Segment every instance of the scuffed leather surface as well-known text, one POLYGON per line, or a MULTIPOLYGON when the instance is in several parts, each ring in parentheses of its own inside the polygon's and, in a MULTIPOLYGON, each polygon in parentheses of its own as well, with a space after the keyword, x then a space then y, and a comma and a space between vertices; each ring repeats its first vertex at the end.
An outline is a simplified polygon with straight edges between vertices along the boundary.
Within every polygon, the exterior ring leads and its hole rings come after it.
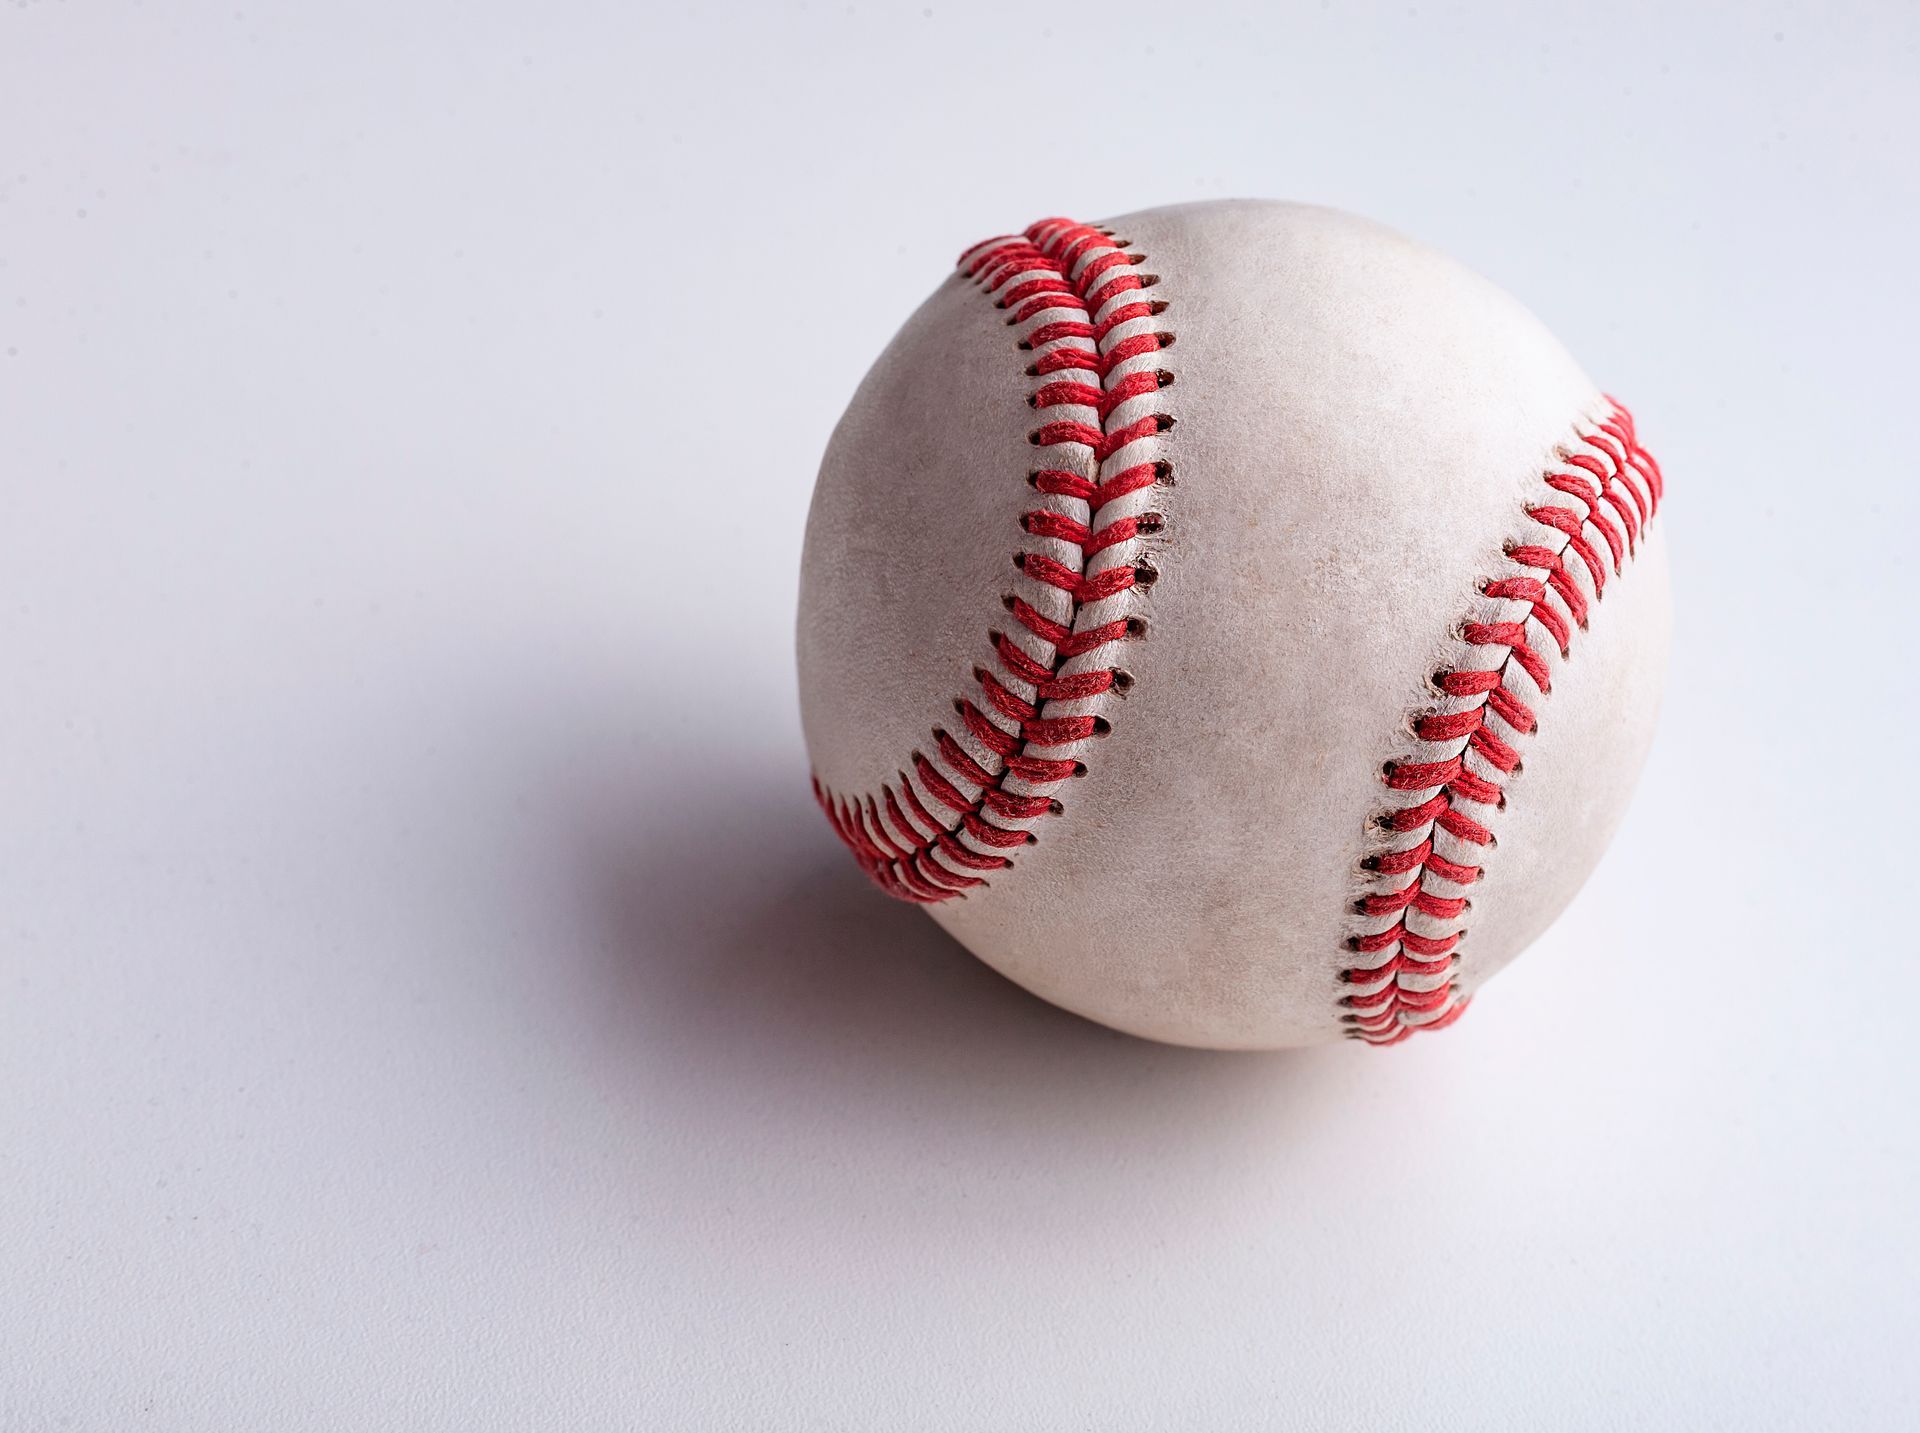
MULTIPOLYGON (((1337 1039, 1344 937, 1384 758, 1405 742, 1407 714, 1430 696, 1425 677, 1455 651, 1452 633, 1507 540, 1525 529, 1522 501, 1578 418, 1600 406, 1595 388, 1531 315, 1476 275, 1381 228, 1325 209, 1230 201, 1154 211, 1111 221, 1160 277, 1175 385, 1160 394, 1178 483, 1157 501, 1169 520, 1153 546, 1159 582, 1137 597, 1151 632, 1125 652, 1135 685, 1112 707, 1113 735, 1086 744, 1089 775, 1058 790, 1065 807, 990 885, 931 913, 982 959, 1047 999, 1123 1030, 1184 1044, 1261 1048, 1337 1039)), ((838 791, 866 792, 900 772, 985 659, 1028 507, 1030 382, 1002 315, 966 281, 950 278, 904 328, 861 388, 828 451, 809 526, 800 603, 802 717, 817 776, 838 791)), ((1542 714, 1463 944, 1463 985, 1474 986, 1540 931, 1580 884, 1625 805, 1651 727, 1664 657, 1665 595, 1653 550, 1610 591, 1542 714)))
POLYGON ((839 791, 868 793, 896 776, 936 724, 953 725, 952 700, 971 684, 971 669, 990 657, 986 633, 1004 620, 1001 598, 1017 576, 1011 554, 1027 544, 1018 522, 1036 496, 1023 479, 1036 455, 1026 439, 1036 420, 1026 400, 1034 384, 1005 315, 970 282, 955 273, 912 316, 865 378, 828 445, 810 512, 802 565, 798 637, 803 726, 815 775, 839 791))

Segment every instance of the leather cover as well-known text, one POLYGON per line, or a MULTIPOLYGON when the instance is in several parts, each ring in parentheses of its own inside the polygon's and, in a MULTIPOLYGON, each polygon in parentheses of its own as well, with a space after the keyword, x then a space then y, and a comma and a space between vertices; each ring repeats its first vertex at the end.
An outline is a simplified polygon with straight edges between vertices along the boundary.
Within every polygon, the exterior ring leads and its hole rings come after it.
MULTIPOLYGON (((1223 201, 1125 215, 1103 226, 1145 260, 1172 344, 1157 361, 1175 377, 1149 404, 1176 421, 1159 441, 1174 476, 1129 504, 1164 520, 1119 554, 1157 578, 1108 600, 1147 625, 1123 650, 1128 685, 1070 709, 1101 712, 1111 731, 1071 747, 1087 774, 1050 788, 1062 810, 1029 822, 1035 842, 931 915, 983 960, 1044 998, 1114 1027, 1160 1040, 1215 1047, 1282 1047, 1339 1038, 1356 928, 1355 901, 1383 886, 1361 863, 1382 848, 1383 764, 1417 749, 1408 720, 1437 704, 1430 674, 1463 663, 1462 621, 1492 619, 1479 584, 1512 568, 1503 547, 1532 540, 1526 510, 1577 429, 1609 412, 1608 402, 1532 315, 1477 275, 1378 226, 1320 208, 1223 201)), ((1034 464, 1031 354, 976 279, 956 273, 908 321, 860 387, 825 456, 806 535, 799 628, 802 716, 816 779, 826 791, 856 795, 903 783, 992 658, 989 630, 1006 630, 1009 593, 1057 613, 1066 599, 1014 568, 1014 553, 1045 548, 1022 532, 1023 515, 1058 503, 1023 480, 1034 464)), ((1496 815, 1453 978, 1462 998, 1541 932, 1587 877, 1620 817, 1651 738, 1669 632, 1663 553, 1656 519, 1561 658, 1496 815)))

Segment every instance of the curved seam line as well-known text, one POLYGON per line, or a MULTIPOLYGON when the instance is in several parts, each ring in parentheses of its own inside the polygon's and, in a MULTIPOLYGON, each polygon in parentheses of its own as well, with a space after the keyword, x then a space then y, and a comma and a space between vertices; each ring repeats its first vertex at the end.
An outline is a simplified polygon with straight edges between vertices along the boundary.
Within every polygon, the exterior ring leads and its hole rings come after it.
POLYGON ((1154 412, 1122 422, 1117 415, 1173 379, 1164 369, 1132 368, 1116 384, 1113 377, 1129 362, 1171 344, 1171 334, 1127 330, 1165 309, 1165 303, 1119 302, 1155 283, 1132 272, 1143 258, 1105 231, 1058 218, 1031 225, 1022 236, 988 240, 962 253, 958 268, 1013 312, 1009 326, 1061 311, 1082 317, 1036 325, 1019 346, 1036 354, 1029 375, 1088 373, 1098 378, 1100 387, 1063 380, 1042 384, 1028 400, 1037 409, 1092 408, 1101 426, 1072 421, 1042 423, 1029 437, 1038 449, 1074 444, 1088 449, 1093 477, 1063 469, 1039 469, 1028 478, 1039 491, 1082 500, 1086 522, 1043 508, 1022 515, 1024 531, 1079 547, 1081 567, 1076 572, 1039 552, 1021 551, 1014 559, 1025 577, 1068 593, 1067 622, 1055 622, 1012 593, 1004 601, 1015 620, 1052 649, 1045 663, 997 630, 989 639, 1003 669, 1034 693, 1028 700, 980 667, 974 672, 990 707, 1015 726, 1010 732, 963 696, 954 703, 969 737, 1000 760, 993 772, 942 727, 932 729, 944 773, 919 749, 911 754, 924 796, 904 769, 881 787, 885 815, 876 796, 841 798, 815 778, 815 793, 834 828, 872 878, 892 895, 918 903, 952 899, 987 883, 984 876, 952 871, 934 852, 971 871, 1004 870, 1012 859, 995 853, 1037 841, 1031 828, 988 820, 1032 821, 1063 809, 1046 791, 1086 769, 1075 757, 1037 758, 1034 748, 1076 747, 1106 730, 1105 718, 1081 713, 1055 717, 1059 705, 1099 697, 1119 685, 1117 668, 1064 671, 1073 661, 1142 635, 1138 618, 1122 618, 1087 631, 1083 619, 1095 605, 1152 579, 1152 568, 1121 561, 1089 573, 1088 562, 1157 528, 1142 513, 1102 522, 1109 505, 1166 478, 1171 467, 1162 456, 1106 473, 1115 455, 1172 427, 1172 416, 1154 412), (959 813, 951 825, 930 814, 926 797, 959 813), (979 791, 967 799, 953 782, 956 777, 979 791), (1008 789, 1010 777, 1027 790, 1008 789))
POLYGON ((1490 848, 1498 843, 1490 827, 1459 809, 1458 802, 1504 809, 1503 781, 1521 768, 1520 752, 1489 725, 1488 712, 1518 741, 1537 729, 1537 717, 1524 692, 1508 685, 1516 662, 1543 700, 1550 694, 1553 675, 1529 638, 1530 626, 1553 643, 1563 662, 1572 658, 1575 630, 1586 630, 1591 609, 1603 599, 1609 576, 1622 580, 1665 494, 1659 466, 1639 443, 1630 412, 1605 395, 1600 413, 1580 423, 1538 480, 1549 496, 1525 503, 1523 534, 1545 528, 1560 539, 1551 546, 1508 541, 1505 551, 1513 570, 1480 582, 1482 597, 1501 604, 1502 621, 1460 623, 1455 655, 1480 647, 1505 647, 1505 654, 1493 668, 1445 667, 1431 679, 1442 696, 1479 701, 1410 718, 1411 734, 1424 743, 1452 745, 1453 754, 1437 761, 1387 761, 1382 776, 1389 788, 1422 798, 1376 810, 1370 826, 1417 838, 1408 846, 1383 846, 1362 863, 1378 888, 1355 901, 1354 915, 1368 922, 1391 916, 1392 923, 1379 930, 1355 929, 1346 939, 1349 953, 1385 956, 1374 964, 1347 963, 1337 976, 1343 985, 1372 987, 1346 993, 1338 1001, 1348 1036, 1379 1045, 1396 1044, 1418 1030, 1440 1029, 1458 1019, 1471 999, 1459 994, 1458 967, 1470 897, 1444 894, 1445 886, 1463 890, 1478 880, 1483 868, 1438 853, 1435 837, 1442 832, 1463 847, 1490 848), (1408 929, 1409 912, 1451 929, 1431 936, 1408 929), (1388 886, 1382 877, 1409 876, 1404 885, 1388 886), (1580 502, 1584 513, 1560 504, 1563 497, 1580 502))

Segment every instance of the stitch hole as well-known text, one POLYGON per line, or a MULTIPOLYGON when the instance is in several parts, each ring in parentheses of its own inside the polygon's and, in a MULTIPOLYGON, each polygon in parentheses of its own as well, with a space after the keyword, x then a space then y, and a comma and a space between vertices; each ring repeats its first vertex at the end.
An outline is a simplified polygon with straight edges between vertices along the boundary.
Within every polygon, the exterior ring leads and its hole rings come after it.
MULTIPOLYGON (((1358 952, 1360 948, 1360 940, 1358 936, 1348 935, 1342 943, 1343 947, 1350 952, 1358 952)), ((1354 972, 1350 970, 1342 970, 1339 974, 1339 979, 1346 983, 1352 983, 1354 979, 1354 972)))
POLYGON ((1440 668, 1431 673, 1428 680, 1430 685, 1437 691, 1444 695, 1447 694, 1445 683, 1454 674, 1450 669, 1440 668))
POLYGON ((1040 470, 1034 469, 1027 472, 1026 477, 1026 481, 1029 486, 1037 488, 1040 475, 1040 470))
POLYGON ((1138 275, 1138 286, 1143 289, 1155 286, 1160 282, 1160 276, 1153 274, 1138 275))
POLYGON ((1085 763, 1076 761, 1071 774, 1073 778, 1080 778, 1088 775, 1088 768, 1085 763))
MULTIPOLYGON (((1156 316, 1165 311, 1169 305, 1165 300, 1149 300, 1148 306, 1149 314, 1156 316)), ((1167 336, 1169 342, 1172 336, 1167 336)))
POLYGON ((1145 618, 1131 617, 1126 620, 1126 635, 1131 638, 1142 638, 1146 636, 1148 629, 1148 624, 1145 618))
MULTIPOLYGON (((1175 335, 1170 332, 1159 332, 1154 335, 1158 342, 1158 347, 1164 350, 1172 346, 1175 341, 1175 335)), ((1164 308, 1164 303, 1159 307, 1164 308)))
POLYGON ((1153 414, 1158 431, 1166 432, 1175 427, 1177 421, 1172 415, 1166 414, 1153 414))
POLYGON ((1146 587, 1153 585, 1157 580, 1159 575, 1156 569, 1149 565, 1143 563, 1133 568, 1135 585, 1146 587))
POLYGON ((1170 486, 1174 484, 1174 470, 1171 461, 1164 459, 1157 459, 1152 464, 1156 483, 1170 486))
POLYGON ((1012 594, 1003 594, 1002 601, 1003 608, 1011 613, 1016 610, 1017 598, 1012 594))
MULTIPOLYGON (((1033 348, 1032 343, 1026 339, 1021 339, 1016 343, 1016 348, 1021 351, 1031 352, 1033 348)), ((1032 373, 1032 367, 1027 372, 1032 373)))
POLYGON ((1012 555, 1013 564, 1017 570, 1024 572, 1024 562, 1026 554, 1017 550, 1012 555))
POLYGON ((1175 375, 1166 369, 1156 370, 1155 375, 1158 387, 1162 389, 1172 386, 1175 381, 1175 375))
POLYGON ((1027 846, 1033 846, 1038 844, 1038 838, 1031 832, 1026 832, 1023 844, 1027 846))
POLYGON ((1135 519, 1135 527, 1136 533, 1147 534, 1161 532, 1165 526, 1165 514, 1150 511, 1139 514, 1135 519))
POLYGON ((1049 800, 1048 809, 1049 814, 1057 816, 1064 814, 1065 809, 1063 804, 1057 799, 1049 800))
POLYGON ((1126 694, 1134 685, 1135 679, 1131 673, 1122 669, 1113 669, 1111 674, 1112 686, 1115 691, 1122 695, 1126 694))
POLYGON ((1111 722, 1099 715, 1092 718, 1092 735, 1097 738, 1108 736, 1112 730, 1111 722))
MULTIPOLYGON (((1127 256, 1127 263, 1136 266, 1145 262, 1148 256, 1143 253, 1131 254, 1127 256)), ((1130 247, 1129 243, 1115 240, 1115 248, 1125 249, 1130 247)))

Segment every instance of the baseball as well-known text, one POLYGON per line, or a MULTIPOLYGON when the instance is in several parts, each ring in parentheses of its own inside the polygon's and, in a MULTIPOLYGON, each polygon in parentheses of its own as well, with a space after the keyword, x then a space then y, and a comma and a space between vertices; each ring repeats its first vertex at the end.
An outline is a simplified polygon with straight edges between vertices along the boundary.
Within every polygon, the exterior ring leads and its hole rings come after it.
POLYGON ((1624 406, 1601 393, 1538 321, 1486 280, 1380 226, 1322 208, 1239 200, 1154 209, 1091 225, 1057 218, 968 248, 862 381, 826 450, 807 526, 797 631, 802 714, 816 794, 834 829, 882 891, 919 905, 984 962, 1045 999, 1122 1031, 1188 1046, 1266 1049, 1350 1038, 1386 1045, 1454 1022, 1475 991, 1558 916, 1595 865, 1622 814, 1651 738, 1665 667, 1670 609, 1658 508, 1663 479, 1624 406))

